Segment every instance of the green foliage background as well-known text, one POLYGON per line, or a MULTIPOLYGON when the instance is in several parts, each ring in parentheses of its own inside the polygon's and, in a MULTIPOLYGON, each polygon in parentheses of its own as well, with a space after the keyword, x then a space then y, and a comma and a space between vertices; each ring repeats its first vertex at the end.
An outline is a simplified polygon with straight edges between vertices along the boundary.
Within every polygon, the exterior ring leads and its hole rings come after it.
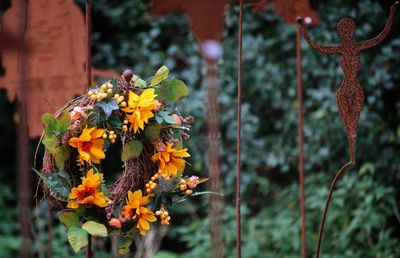
MULTIPOLYGON (((286 24, 269 9, 257 14, 246 6, 244 19, 243 58, 243 154, 242 202, 243 208, 243 256, 248 258, 283 257, 299 257, 299 209, 297 179, 297 144, 295 27, 286 24)), ((369 257, 400 257, 399 195, 400 169, 400 13, 389 37, 381 45, 361 54, 362 69, 358 77, 365 92, 366 102, 361 115, 358 138, 357 165, 345 174, 338 184, 328 216, 322 252, 324 257, 340 258, 369 257)), ((183 79, 190 88, 190 95, 180 106, 181 113, 194 115, 197 119, 189 145, 194 172, 207 176, 205 136, 205 65, 198 56, 197 47, 182 15, 174 14, 155 20, 148 16, 149 2, 142 0, 116 1, 96 0, 93 6, 93 60, 96 68, 116 68, 119 72, 128 67, 144 77, 151 76, 157 68, 164 64, 178 77, 183 79)), ((348 158, 346 135, 335 104, 335 92, 342 79, 338 56, 318 54, 303 41, 303 61, 306 174, 307 237, 310 258, 314 251, 321 213, 330 183, 335 173, 348 158)), ((224 199, 223 224, 225 257, 234 257, 234 200, 236 128, 236 96, 237 6, 227 9, 224 42, 225 53, 219 65, 219 97, 221 108, 222 145, 221 149, 224 199)), ((15 207, 15 170, 17 160, 15 154, 15 126, 12 119, 15 105, 7 103, 5 92, 0 93, 0 151, 3 155, 0 164, 0 257, 12 257, 19 248, 17 214, 15 207)), ((356 40, 365 40, 377 35, 384 26, 390 5, 390 1, 349 1, 332 0, 328 1, 311 1, 313 8, 321 15, 321 25, 310 29, 311 37, 322 44, 337 43, 336 23, 341 17, 350 16, 358 23, 356 40)), ((202 258, 209 254, 210 245, 207 197, 198 197, 193 202, 179 207, 173 216, 173 225, 161 248, 181 257, 202 258)), ((35 255, 43 257, 47 237, 45 225, 47 214, 39 207, 36 211, 42 215, 35 219, 35 236, 33 250, 35 255)), ((54 249, 58 257, 72 257, 67 245, 64 229, 58 226, 55 230, 54 249)), ((84 1, 77 1, 82 7, 84 1)))

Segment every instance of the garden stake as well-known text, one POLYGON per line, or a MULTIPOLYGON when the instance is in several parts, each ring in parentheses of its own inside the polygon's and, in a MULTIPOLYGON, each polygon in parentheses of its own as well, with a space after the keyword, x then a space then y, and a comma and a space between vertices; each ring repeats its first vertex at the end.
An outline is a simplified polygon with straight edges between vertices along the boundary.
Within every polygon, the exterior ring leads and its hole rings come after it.
MULTIPOLYGON (((302 258, 307 258, 306 225, 306 214, 305 203, 304 182, 305 178, 304 171, 304 156, 303 117, 302 74, 301 37, 301 29, 297 23, 297 17, 304 17, 306 25, 318 25, 320 21, 318 14, 312 9, 308 0, 274 0, 273 9, 276 15, 280 16, 286 23, 297 25, 296 38, 296 58, 297 88, 297 116, 298 142, 299 154, 298 158, 299 188, 300 214, 300 235, 301 241, 300 252, 302 258)), ((262 0, 252 5, 252 9, 255 11, 263 12, 266 6, 270 4, 271 0, 262 0)))
POLYGON ((301 258, 307 258, 306 232, 306 213, 305 209, 304 176, 304 157, 303 124, 303 97, 302 74, 302 66, 301 43, 301 27, 297 25, 296 36, 296 46, 297 68, 297 99, 298 105, 297 109, 298 115, 298 142, 299 154, 298 161, 299 183, 300 206, 301 226, 301 258))
POLYGON ((238 65, 237 74, 238 78, 237 89, 237 145, 236 162, 237 168, 236 191, 236 257, 241 258, 241 209, 240 205, 241 201, 240 185, 241 181, 241 159, 240 161, 241 155, 241 85, 242 63, 242 42, 243 30, 242 32, 243 26, 243 0, 240 0, 239 23, 238 46, 238 65))
MULTIPOLYGON (((207 93, 208 97, 207 102, 207 115, 208 119, 207 123, 208 153, 209 170, 210 180, 210 190, 214 192, 221 192, 220 173, 220 161, 219 157, 220 141, 219 114, 217 75, 217 63, 207 59, 207 76, 208 86, 207 93)), ((210 225, 212 244, 212 258, 223 258, 223 247, 221 231, 221 203, 222 199, 220 195, 212 194, 210 197, 210 225)))
MULTIPOLYGON (((207 120, 206 124, 207 128, 207 147, 208 167, 210 191, 217 192, 221 192, 220 153, 219 154, 220 144, 219 107, 218 99, 217 64, 222 54, 222 48, 221 41, 224 25, 224 10, 226 6, 226 1, 205 0, 201 1, 175 0, 154 0, 150 13, 155 16, 163 15, 169 12, 178 10, 182 11, 186 14, 188 22, 198 44, 202 58, 206 62, 207 75, 207 120)), ((211 258, 224 258, 224 251, 222 241, 221 218, 222 198, 218 195, 213 194, 209 196, 210 204, 210 209, 209 213, 210 223, 211 245, 211 258)))
MULTIPOLYGON (((86 52, 87 56, 86 67, 86 87, 90 87, 91 85, 91 14, 92 16, 91 9, 91 0, 86 0, 85 13, 86 13, 85 17, 86 43, 86 52)), ((90 258, 92 257, 91 246, 92 238, 90 234, 88 234, 88 243, 86 247, 86 258, 90 258)))
MULTIPOLYGON (((27 51, 23 50, 19 50, 17 69, 19 77, 19 81, 17 85, 18 99, 17 105, 20 122, 18 128, 18 154, 19 160, 18 165, 18 199, 19 217, 21 244, 19 254, 21 258, 25 258, 29 257, 30 249, 29 243, 30 239, 30 230, 31 226, 30 219, 31 216, 30 203, 31 190, 30 185, 30 174, 28 169, 29 165, 28 157, 29 155, 29 147, 26 103, 27 75, 27 64, 26 59, 27 55, 27 51)), ((20 42, 24 42, 27 25, 27 0, 21 0, 17 2, 19 15, 19 26, 18 37, 20 42)))
POLYGON ((320 258, 320 252, 322 241, 324 225, 333 191, 338 180, 348 167, 355 164, 356 138, 358 121, 361 110, 364 103, 364 93, 357 79, 357 75, 360 68, 360 62, 358 55, 361 50, 365 50, 375 46, 382 42, 392 28, 394 17, 399 2, 397 0, 392 6, 390 10, 390 14, 386 24, 382 32, 374 38, 360 42, 355 42, 353 38, 356 27, 355 21, 349 18, 344 18, 339 21, 337 25, 337 30, 341 41, 339 45, 333 46, 326 46, 320 45, 311 40, 307 32, 304 28, 304 24, 301 18, 297 21, 301 24, 304 37, 311 47, 323 53, 330 54, 342 54, 341 67, 344 74, 344 79, 336 94, 336 99, 339 113, 344 123, 349 144, 350 156, 350 161, 341 167, 336 174, 329 190, 322 216, 318 238, 316 258, 320 258))

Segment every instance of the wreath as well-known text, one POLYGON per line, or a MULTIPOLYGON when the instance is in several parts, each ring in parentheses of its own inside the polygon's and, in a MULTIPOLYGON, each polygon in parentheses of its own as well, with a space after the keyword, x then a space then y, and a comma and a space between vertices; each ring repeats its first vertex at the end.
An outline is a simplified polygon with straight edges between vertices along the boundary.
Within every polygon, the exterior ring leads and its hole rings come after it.
POLYGON ((90 90, 85 94, 72 100, 54 114, 45 113, 42 118, 44 129, 42 141, 45 147, 42 170, 36 172, 40 177, 45 199, 52 211, 58 211, 60 220, 67 228, 67 238, 75 253, 88 244, 88 235, 105 237, 111 234, 128 237, 138 233, 144 236, 150 229, 150 224, 158 220, 164 225, 169 225, 171 217, 168 211, 176 203, 184 200, 191 196, 202 194, 202 192, 192 193, 196 186, 207 180, 194 176, 187 177, 182 175, 187 163, 186 158, 190 157, 188 149, 183 147, 183 142, 189 139, 189 131, 194 120, 193 116, 183 117, 175 106, 177 102, 188 95, 188 87, 180 80, 169 77, 169 69, 164 65, 149 80, 143 80, 129 69, 124 72, 121 80, 110 80, 90 90), (110 146, 120 142, 122 147, 121 156, 124 170, 121 177, 111 184, 106 184, 103 174, 101 163, 109 155, 110 146))

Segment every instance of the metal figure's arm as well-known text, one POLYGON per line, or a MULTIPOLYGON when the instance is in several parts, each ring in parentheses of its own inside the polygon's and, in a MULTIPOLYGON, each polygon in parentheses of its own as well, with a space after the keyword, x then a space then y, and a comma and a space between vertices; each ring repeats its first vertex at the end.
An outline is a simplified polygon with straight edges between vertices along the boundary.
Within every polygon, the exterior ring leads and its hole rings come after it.
POLYGON ((369 40, 363 41, 359 43, 360 50, 362 50, 370 48, 375 46, 382 42, 389 33, 393 25, 394 18, 396 11, 397 8, 399 4, 399 1, 397 1, 391 6, 390 10, 390 14, 386 24, 383 30, 380 34, 373 38, 369 40))
POLYGON ((339 51, 339 47, 337 46, 324 46, 317 43, 311 39, 305 27, 303 20, 300 18, 296 21, 300 24, 302 33, 303 34, 306 41, 315 49, 320 52, 329 54, 338 53, 339 51))

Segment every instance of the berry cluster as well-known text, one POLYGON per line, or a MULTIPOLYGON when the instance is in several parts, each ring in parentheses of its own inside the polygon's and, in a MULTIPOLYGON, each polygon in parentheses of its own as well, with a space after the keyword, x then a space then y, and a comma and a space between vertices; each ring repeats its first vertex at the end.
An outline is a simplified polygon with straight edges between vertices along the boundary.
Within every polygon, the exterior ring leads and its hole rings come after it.
POLYGON ((127 105, 127 104, 124 100, 124 96, 118 95, 120 94, 115 94, 113 98, 117 104, 118 104, 122 107, 126 107, 127 105))
POLYGON ((109 131, 109 135, 106 134, 108 133, 104 133, 103 136, 103 138, 106 139, 108 138, 109 139, 111 143, 115 143, 117 136, 114 131, 110 130, 112 131, 109 131))
POLYGON ((184 194, 189 195, 190 195, 194 192, 192 191, 194 190, 188 189, 187 181, 185 179, 181 179, 179 187, 182 192, 184 192, 184 194))
POLYGON ((145 186, 146 188, 146 192, 149 194, 153 193, 154 189, 157 187, 157 183, 153 182, 158 179, 158 173, 155 173, 157 174, 153 174, 155 175, 151 177, 150 181, 147 182, 145 186))
POLYGON ((107 98, 112 92, 113 90, 113 85, 109 82, 106 83, 100 86, 99 90, 89 90, 88 94, 91 99, 95 101, 100 101, 107 98))
POLYGON ((163 207, 162 209, 155 212, 156 216, 159 216, 161 220, 161 224, 164 225, 169 225, 170 223, 171 217, 169 215, 168 211, 166 211, 163 207))

